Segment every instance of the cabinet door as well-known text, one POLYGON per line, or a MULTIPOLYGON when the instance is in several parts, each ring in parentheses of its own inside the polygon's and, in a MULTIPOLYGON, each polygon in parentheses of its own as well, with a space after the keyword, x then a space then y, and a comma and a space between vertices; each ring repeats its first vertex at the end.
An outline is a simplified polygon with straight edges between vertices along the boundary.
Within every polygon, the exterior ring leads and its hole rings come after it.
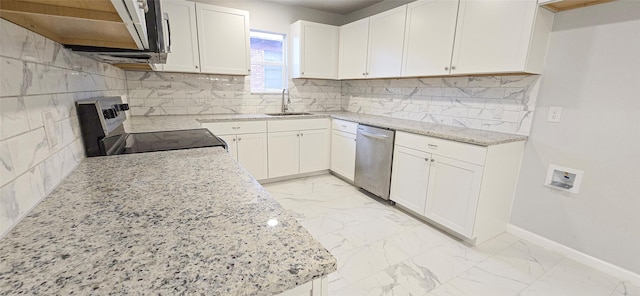
POLYGON ((256 180, 268 179, 267 160, 267 133, 260 133, 258 134, 243 134, 237 135, 238 157, 238 161, 256 180))
POLYGON ((472 164, 437 155, 431 157, 436 160, 431 165, 427 196, 427 201, 425 209, 425 216, 430 219, 468 238, 472 238, 476 211, 481 183, 483 166, 472 164))
POLYGON ((231 155, 233 159, 237 161, 238 159, 238 155, 237 142, 236 135, 218 135, 216 136, 220 138, 226 142, 228 147, 227 148, 228 151, 231 155))
POLYGON ((331 149, 331 170, 352 181, 354 180, 355 168, 356 139, 356 135, 340 131, 335 130, 332 132, 331 149))
POLYGON ((537 4, 536 0, 505 1, 501 0, 461 0, 460 4, 451 69, 451 74, 465 74, 515 72, 523 71, 525 67, 537 4))
POLYGON ((329 129, 320 129, 318 130, 308 130, 300 131, 300 169, 299 173, 304 173, 330 169, 330 138, 329 129))
POLYGON ((335 26, 306 22, 302 22, 301 37, 301 77, 312 78, 337 79, 338 75, 338 42, 339 28, 335 26))
POLYGON ((407 5, 401 6, 370 17, 370 21, 367 66, 368 78, 397 77, 401 75, 404 34, 405 27, 406 11, 407 5))
POLYGON ((201 72, 207 73, 243 75, 248 75, 250 67, 249 56, 249 12, 238 10, 228 8, 196 3, 198 36, 201 72))
POLYGON ((269 178, 273 178, 291 175, 298 174, 299 170, 299 137, 300 132, 296 131, 290 131, 286 132, 273 132, 268 134, 268 164, 269 178))
POLYGON ((453 48, 456 25, 458 6, 459 0, 423 0, 408 4, 407 11, 406 29, 405 33, 402 75, 403 76, 449 75, 451 59, 453 48))
POLYGON ((162 65, 162 71, 192 72, 200 72, 199 67, 200 63, 199 58, 195 2, 169 0, 162 3, 163 11, 168 14, 171 26, 171 30, 175 33, 172 35, 171 52, 167 56, 166 64, 162 65))
POLYGON ((393 166, 392 173, 390 195, 390 199, 403 206, 423 216, 427 197, 427 190, 429 178, 431 157, 429 153, 395 145, 394 150, 393 166))
POLYGON ((344 25, 340 27, 339 64, 339 79, 353 79, 366 77, 367 52, 369 28, 369 18, 367 18, 348 24, 344 25))

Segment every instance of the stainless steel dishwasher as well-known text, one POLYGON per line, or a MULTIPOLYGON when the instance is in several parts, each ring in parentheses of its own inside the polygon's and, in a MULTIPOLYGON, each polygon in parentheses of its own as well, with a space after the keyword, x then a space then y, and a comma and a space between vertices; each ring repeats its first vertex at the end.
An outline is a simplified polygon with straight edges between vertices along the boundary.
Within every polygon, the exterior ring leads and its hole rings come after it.
POLYGON ((357 131, 356 146, 356 159, 354 183, 357 186, 369 192, 386 200, 389 200, 393 149, 395 132, 396 131, 370 126, 360 124, 357 131))

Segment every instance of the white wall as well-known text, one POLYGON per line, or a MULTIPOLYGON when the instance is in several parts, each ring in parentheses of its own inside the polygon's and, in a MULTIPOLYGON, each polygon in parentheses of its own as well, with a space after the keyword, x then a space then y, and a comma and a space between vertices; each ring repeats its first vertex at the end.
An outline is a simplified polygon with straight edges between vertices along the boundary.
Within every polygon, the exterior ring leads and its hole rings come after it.
POLYGON ((640 21, 640 1, 617 1, 609 3, 563 12, 556 15, 540 89, 530 137, 527 143, 511 218, 511 224, 636 273, 640 273, 640 21), (585 174, 579 194, 565 194, 542 186, 549 163, 583 170, 585 174), (549 106, 563 106, 562 120, 559 124, 545 121, 549 106))
POLYGON ((288 34, 289 30, 290 24, 298 20, 304 20, 333 25, 343 25, 345 17, 342 15, 301 7, 285 5, 264 1, 254 1, 248 0, 244 1, 214 0, 197 0, 193 1, 249 11, 250 15, 251 29, 277 33, 288 34))

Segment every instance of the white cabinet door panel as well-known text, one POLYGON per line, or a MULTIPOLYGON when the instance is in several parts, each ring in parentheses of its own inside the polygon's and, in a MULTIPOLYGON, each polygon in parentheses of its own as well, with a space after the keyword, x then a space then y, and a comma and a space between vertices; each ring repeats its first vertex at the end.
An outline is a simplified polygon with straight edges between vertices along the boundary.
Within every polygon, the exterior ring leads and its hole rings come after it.
POLYGON ((273 178, 298 174, 299 170, 299 131, 290 131, 288 132, 276 132, 268 134, 268 164, 269 178, 273 178))
POLYGON ((533 24, 537 9, 537 0, 506 1, 502 0, 461 0, 460 5, 455 40, 451 74, 469 74, 511 72, 524 70, 533 28, 533 24))
POLYGON ((336 130, 334 130, 332 134, 331 149, 331 170, 352 181, 354 180, 355 171, 356 135, 336 130))
POLYGON ((410 3, 407 8, 407 17, 404 44, 403 66, 402 75, 403 76, 449 75, 456 25, 459 0, 424 0, 410 3))
POLYGON ((199 55, 195 6, 195 2, 169 0, 162 2, 163 12, 168 14, 172 32, 171 53, 168 54, 166 64, 162 65, 163 71, 192 72, 199 72, 199 55))
POLYGON ((403 206, 423 216, 427 197, 427 189, 430 171, 430 154, 420 151, 395 145, 394 149, 394 153, 390 195, 390 199, 403 206))
POLYGON ((337 78, 338 51, 337 53, 339 39, 338 38, 339 32, 337 27, 328 25, 304 22, 302 26, 302 42, 301 53, 302 57, 301 72, 301 77, 320 78, 334 79, 337 78))
POLYGON ((300 131, 300 168, 299 173, 306 173, 329 169, 330 163, 330 140, 329 129, 323 129, 319 130, 308 130, 300 131))
POLYGON ((370 21, 367 64, 368 78, 397 77, 401 75, 404 34, 407 5, 401 6, 370 17, 370 21))
POLYGON ((471 238, 473 234, 473 228, 482 178, 482 171, 483 167, 476 165, 437 155, 433 155, 435 161, 431 166, 427 197, 427 203, 425 209, 425 216, 430 219, 466 237, 471 238))
POLYGON ((249 57, 249 12, 197 3, 196 6, 198 29, 198 35, 201 72, 208 73, 246 75, 249 73, 250 66, 249 57))
POLYGON ((260 180, 268 178, 267 161, 267 133, 260 133, 258 134, 243 134, 237 135, 237 141, 238 161, 255 179, 260 180))
POLYGON ((365 78, 367 69, 367 50, 369 34, 369 17, 361 20, 341 26, 340 29, 340 37, 339 72, 339 79, 350 79, 365 78))

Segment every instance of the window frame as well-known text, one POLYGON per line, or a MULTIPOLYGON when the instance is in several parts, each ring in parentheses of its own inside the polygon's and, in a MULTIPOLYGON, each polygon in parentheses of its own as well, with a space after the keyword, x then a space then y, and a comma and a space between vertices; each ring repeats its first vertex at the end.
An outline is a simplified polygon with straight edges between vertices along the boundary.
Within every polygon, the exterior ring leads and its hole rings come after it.
MULTIPOLYGON (((282 62, 264 61, 256 62, 252 61, 250 56, 250 66, 253 67, 253 65, 272 66, 282 66, 282 85, 284 89, 288 88, 288 67, 287 63, 288 59, 287 44, 287 34, 266 31, 260 30, 250 29, 250 40, 252 37, 253 33, 266 34, 277 35, 282 36, 282 62)), ((252 87, 253 85, 253 80, 251 80, 250 93, 253 94, 278 94, 282 92, 282 89, 275 91, 254 91, 252 87)), ((261 39, 268 40, 268 39, 261 38, 261 39)), ((251 77, 253 74, 252 70, 251 77)), ((251 52, 251 45, 250 50, 251 52)))

